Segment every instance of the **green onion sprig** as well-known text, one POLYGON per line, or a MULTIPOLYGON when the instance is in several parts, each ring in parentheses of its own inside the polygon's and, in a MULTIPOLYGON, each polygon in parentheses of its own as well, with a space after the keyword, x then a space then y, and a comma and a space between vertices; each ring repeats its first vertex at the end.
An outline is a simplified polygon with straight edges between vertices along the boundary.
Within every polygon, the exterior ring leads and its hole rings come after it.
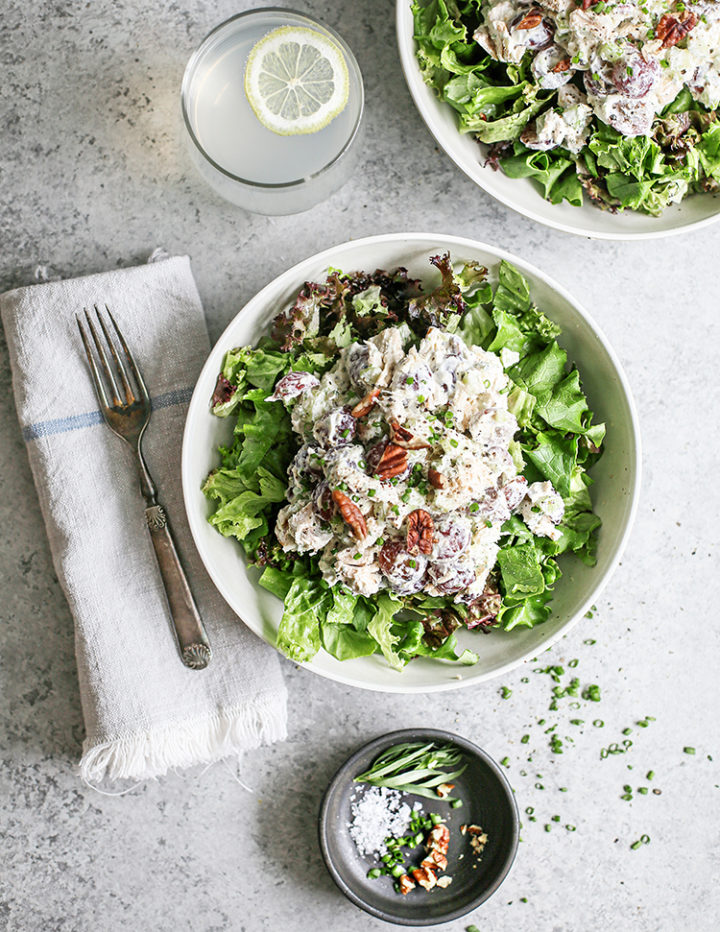
MULTIPOLYGON (((410 742, 393 746, 378 757, 369 769, 354 778, 354 782, 362 782, 377 786, 390 788, 401 792, 412 793, 427 798, 438 798, 437 789, 440 785, 452 782, 462 774, 467 766, 461 751, 450 744, 440 745, 434 743, 410 742)), ((453 803, 455 798, 450 795, 443 797, 447 802, 453 803)))

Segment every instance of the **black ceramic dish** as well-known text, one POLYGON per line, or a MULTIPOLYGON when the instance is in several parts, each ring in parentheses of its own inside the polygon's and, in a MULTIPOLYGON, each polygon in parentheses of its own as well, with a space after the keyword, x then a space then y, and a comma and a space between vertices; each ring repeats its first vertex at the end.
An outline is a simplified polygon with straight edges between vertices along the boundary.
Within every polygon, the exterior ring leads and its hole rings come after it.
POLYGON ((519 815, 511 788, 499 765, 481 749, 466 739, 447 731, 431 729, 409 729, 386 734, 368 743, 351 756, 335 775, 324 796, 319 817, 319 838, 321 850, 330 874, 340 889, 354 904, 380 919, 403 925, 424 926, 451 921, 468 913, 492 895, 505 878, 513 862, 518 844, 519 815), (426 891, 418 886, 406 896, 394 892, 393 878, 385 876, 370 880, 366 875, 369 869, 378 866, 373 858, 360 856, 349 832, 351 798, 368 785, 353 782, 353 778, 367 769, 376 757, 392 745, 414 741, 453 743, 465 753, 468 763, 466 770, 456 781, 452 795, 462 800, 462 808, 453 808, 446 801, 408 795, 409 804, 420 801, 425 813, 436 812, 444 817, 451 831, 447 874, 454 878, 449 886, 426 891), (459 833, 462 824, 478 824, 488 834, 488 841, 481 860, 477 860, 470 849, 469 836, 459 833))

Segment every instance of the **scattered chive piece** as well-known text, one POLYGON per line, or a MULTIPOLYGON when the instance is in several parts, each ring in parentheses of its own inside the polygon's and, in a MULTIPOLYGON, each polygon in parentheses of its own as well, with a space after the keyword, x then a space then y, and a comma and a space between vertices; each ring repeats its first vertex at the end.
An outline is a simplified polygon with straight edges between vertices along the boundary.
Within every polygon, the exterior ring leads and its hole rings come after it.
POLYGON ((520 902, 526 903, 528 902, 527 897, 521 897, 520 900, 520 902))
POLYGON ((527 806, 525 810, 526 814, 531 815, 534 813, 534 807, 530 806, 527 806))
POLYGON ((550 832, 551 830, 551 826, 550 824, 546 824, 544 825, 544 829, 546 832, 550 832))
POLYGON ((451 802, 451 808, 457 809, 462 807, 463 803, 462 799, 456 799, 451 802))
POLYGON ((643 834, 640 839, 640 841, 644 844, 648 844, 650 843, 650 839, 649 835, 645 834, 643 834))
POLYGON ((570 668, 574 668, 578 666, 579 662, 580 661, 576 658, 567 663, 570 668))
POLYGON ((373 868, 368 871, 366 876, 370 879, 374 879, 382 875, 382 870, 379 868, 373 868))
POLYGON ((578 726, 584 724, 584 720, 578 719, 570 719, 570 724, 578 726))
POLYGON ((566 792, 568 791, 567 787, 560 787, 559 790, 561 792, 566 792))
POLYGON ((500 690, 500 694, 502 699, 508 699, 512 694, 512 690, 506 686, 502 686, 500 690))
POLYGON ((593 721, 593 726, 598 727, 604 727, 604 721, 600 719, 597 719, 593 721))
POLYGON ((688 755, 694 755, 696 754, 696 750, 695 748, 690 746, 687 746, 683 748, 683 752, 688 755))
POLYGON ((643 786, 639 787, 638 786, 637 792, 642 795, 647 795, 648 793, 648 788, 643 786))
POLYGON ((510 766, 510 761, 508 757, 506 755, 500 762, 500 764, 506 768, 510 766))
POLYGON ((630 845, 631 850, 636 850, 640 847, 641 847, 642 842, 638 840, 637 840, 630 845))
POLYGON ((628 727, 624 729, 623 729, 622 733, 625 735, 628 735, 632 733, 632 729, 628 727))
POLYGON ((561 821, 560 820, 560 816, 558 815, 553 815, 552 817, 552 821, 557 822, 561 821))
POLYGON ((586 639, 585 641, 584 639, 584 644, 589 645, 593 645, 597 642, 596 641, 595 639, 586 639))
POLYGON ((539 783, 535 783, 535 788, 539 790, 544 790, 544 786, 541 783, 537 782, 539 783))
POLYGON ((572 832, 576 831, 576 827, 574 825, 570 824, 566 824, 565 826, 566 830, 572 832))
POLYGON ((526 744, 529 742, 529 738, 530 738, 529 734, 526 734, 522 736, 521 741, 522 744, 526 744))
POLYGON ((647 772, 646 777, 647 781, 652 781, 654 777, 655 776, 654 771, 651 770, 647 772))

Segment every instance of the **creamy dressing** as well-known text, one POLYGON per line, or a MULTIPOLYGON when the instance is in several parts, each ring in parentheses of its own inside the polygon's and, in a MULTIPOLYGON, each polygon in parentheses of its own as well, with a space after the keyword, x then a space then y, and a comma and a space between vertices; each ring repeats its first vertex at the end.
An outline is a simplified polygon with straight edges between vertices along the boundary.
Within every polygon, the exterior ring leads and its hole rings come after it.
POLYGON ((649 135, 654 119, 686 86, 695 100, 712 110, 720 105, 720 1, 702 0, 677 4, 662 0, 632 0, 594 4, 586 10, 574 0, 539 0, 531 3, 514 0, 484 0, 483 22, 473 37, 496 60, 517 64, 528 50, 533 53, 532 71, 539 86, 546 89, 557 89, 572 80, 576 72, 582 72, 584 90, 569 104, 558 99, 558 107, 539 117, 520 138, 531 149, 546 149, 561 145, 576 154, 586 140, 592 114, 625 136, 649 135), (680 19, 693 16, 695 23, 679 44, 666 44, 656 30, 665 15, 680 19))
POLYGON ((280 510, 275 533, 284 550, 320 554, 319 566, 326 581, 369 596, 386 587, 403 596, 422 591, 430 595, 454 594, 468 603, 481 596, 497 559, 502 524, 517 510, 534 533, 555 538, 564 503, 549 483, 528 484, 518 471, 510 451, 518 425, 508 408, 508 393, 512 386, 503 368, 517 362, 517 353, 506 352, 503 359, 476 346, 468 347, 460 337, 432 327, 417 347, 410 345, 410 330, 401 325, 343 350, 336 365, 319 380, 307 377, 303 391, 284 398, 280 383, 272 400, 281 399, 291 411, 292 426, 303 442, 289 470, 288 504, 280 510), (392 478, 377 477, 378 461, 399 428, 410 434, 407 445, 405 470, 392 478), (433 524, 431 551, 407 549, 408 517, 419 508, 431 516, 433 524), (340 490, 361 513, 366 532, 359 537, 333 506, 332 491, 340 490), (374 389, 377 395, 369 412, 353 417, 349 412, 374 389))

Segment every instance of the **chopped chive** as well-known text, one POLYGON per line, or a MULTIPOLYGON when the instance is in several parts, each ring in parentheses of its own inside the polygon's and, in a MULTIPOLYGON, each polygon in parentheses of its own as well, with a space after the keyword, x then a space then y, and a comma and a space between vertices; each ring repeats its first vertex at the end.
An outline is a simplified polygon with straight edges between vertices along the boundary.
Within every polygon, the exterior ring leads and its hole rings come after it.
POLYGON ((378 877, 383 873, 382 869, 378 868, 373 868, 368 871, 366 876, 370 879, 374 879, 378 877))
POLYGON ((694 755, 696 754, 696 750, 695 748, 690 746, 687 746, 683 748, 683 752, 688 755, 694 755))
POLYGON ((521 741, 522 744, 526 744, 528 743, 530 738, 529 734, 526 734, 522 736, 521 741))
POLYGON ((455 809, 463 807, 463 803, 462 799, 454 799, 450 804, 452 809, 453 808, 455 809))
POLYGON ((576 831, 576 826, 575 826, 571 824, 566 824, 565 827, 567 831, 574 832, 576 831))
POLYGON ((646 778, 649 782, 653 780, 655 775, 653 770, 647 771, 646 778))
POLYGON ((502 699, 508 699, 512 694, 512 690, 506 686, 502 686, 500 690, 500 694, 502 699))
POLYGON ((647 795, 649 791, 647 787, 641 786, 642 787, 638 787, 637 792, 642 795, 647 795))
POLYGON ((510 761, 508 757, 506 755, 500 762, 501 765, 507 768, 510 766, 510 761))

